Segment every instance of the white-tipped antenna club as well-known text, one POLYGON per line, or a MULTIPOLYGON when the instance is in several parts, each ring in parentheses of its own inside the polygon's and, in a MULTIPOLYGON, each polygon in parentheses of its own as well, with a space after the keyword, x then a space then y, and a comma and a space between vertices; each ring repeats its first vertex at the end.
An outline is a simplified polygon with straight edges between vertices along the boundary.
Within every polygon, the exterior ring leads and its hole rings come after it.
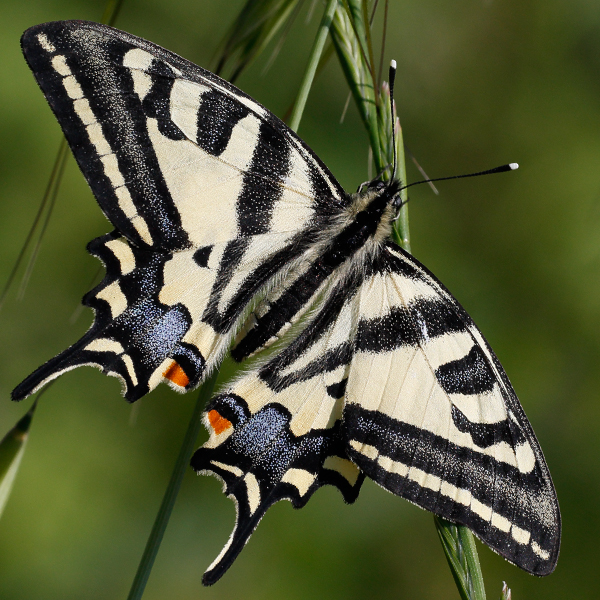
POLYGON ((516 163, 511 163, 503 165, 494 168, 478 172, 468 174, 421 180, 423 181, 417 181, 402 187, 401 189, 405 189, 418 184, 434 182, 462 178, 473 177, 490 174, 510 171, 518 169, 519 165, 516 163))
POLYGON ((396 62, 393 58, 390 63, 389 75, 390 101, 390 119, 392 130, 393 160, 393 170, 390 182, 395 181, 397 170, 397 161, 396 142, 395 133, 394 110, 394 88, 397 66, 396 62))

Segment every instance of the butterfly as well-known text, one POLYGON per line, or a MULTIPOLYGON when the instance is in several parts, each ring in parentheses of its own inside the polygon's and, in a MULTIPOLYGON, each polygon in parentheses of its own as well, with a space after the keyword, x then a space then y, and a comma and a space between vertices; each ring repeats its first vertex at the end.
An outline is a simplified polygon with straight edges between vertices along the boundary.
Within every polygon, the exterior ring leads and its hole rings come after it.
POLYGON ((539 444, 500 363, 467 313, 432 273, 389 239, 399 206, 400 182, 373 180, 353 194, 346 193, 319 158, 285 124, 249 96, 217 76, 152 43, 106 26, 80 20, 40 24, 26 31, 21 41, 25 57, 59 122, 78 163, 113 231, 92 241, 87 249, 104 263, 107 275, 82 301, 96 312, 92 326, 80 340, 32 373, 12 392, 15 400, 23 399, 62 373, 82 365, 93 365, 122 380, 125 398, 132 403, 165 381, 180 392, 196 388, 219 364, 228 351, 239 363, 260 352, 264 355, 209 401, 204 418, 210 439, 191 457, 194 470, 217 476, 237 506, 236 526, 223 550, 204 575, 203 583, 214 584, 231 565, 269 507, 284 498, 301 508, 321 485, 335 485, 347 502, 354 502, 366 475, 391 492, 453 522, 467 525, 485 544, 528 572, 543 576, 554 569, 559 552, 560 516, 555 490, 539 444))

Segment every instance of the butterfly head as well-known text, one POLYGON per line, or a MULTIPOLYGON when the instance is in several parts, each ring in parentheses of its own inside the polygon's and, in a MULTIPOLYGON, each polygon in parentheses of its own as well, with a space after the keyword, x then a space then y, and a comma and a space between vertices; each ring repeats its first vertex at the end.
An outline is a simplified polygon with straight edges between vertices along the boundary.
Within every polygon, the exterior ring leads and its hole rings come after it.
POLYGON ((392 232, 392 225, 402 204, 400 196, 401 184, 397 179, 386 181, 377 178, 361 185, 357 193, 353 195, 350 212, 350 216, 353 223, 349 226, 348 233, 356 229, 356 236, 350 236, 354 240, 362 239, 361 245, 365 244, 369 245, 371 240, 379 244, 388 238, 392 232))

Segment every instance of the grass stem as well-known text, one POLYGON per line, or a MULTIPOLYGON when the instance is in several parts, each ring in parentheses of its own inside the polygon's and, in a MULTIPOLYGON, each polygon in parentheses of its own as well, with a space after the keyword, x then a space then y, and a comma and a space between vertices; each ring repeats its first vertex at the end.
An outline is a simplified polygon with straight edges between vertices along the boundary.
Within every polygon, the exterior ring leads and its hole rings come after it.
POLYGON ((131 588, 127 600, 140 600, 142 596, 161 543, 185 473, 189 466, 189 462, 202 424, 201 420, 204 407, 211 396, 219 371, 215 371, 204 383, 200 389, 188 427, 168 485, 148 539, 131 588))
POLYGON ((293 131, 297 131, 301 120, 306 103, 314 78, 329 32, 335 11, 338 4, 338 0, 329 0, 322 18, 311 52, 308 65, 306 70, 294 105, 290 119, 289 126, 293 131))

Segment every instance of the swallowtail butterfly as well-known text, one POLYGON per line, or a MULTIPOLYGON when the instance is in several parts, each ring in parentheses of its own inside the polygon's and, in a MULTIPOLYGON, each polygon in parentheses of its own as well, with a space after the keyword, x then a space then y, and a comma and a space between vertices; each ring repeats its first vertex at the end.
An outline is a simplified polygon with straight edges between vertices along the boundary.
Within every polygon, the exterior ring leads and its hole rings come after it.
POLYGON ((218 476, 237 507, 237 523, 227 544, 203 578, 213 584, 234 561, 267 509, 282 498, 301 508, 320 485, 335 485, 348 503, 355 500, 365 476, 398 495, 449 520, 469 526, 480 539, 511 562, 538 576, 552 572, 559 552, 560 518, 555 491, 539 444, 502 367, 470 317, 433 274, 389 239, 401 184, 372 181, 357 194, 347 194, 316 155, 284 123, 243 92, 213 74, 148 41, 97 23, 70 21, 41 24, 26 31, 21 41, 25 57, 61 126, 82 171, 114 231, 90 242, 89 251, 106 265, 105 279, 82 300, 96 312, 92 327, 79 341, 38 369, 13 390, 13 399, 23 399, 62 373, 82 365, 94 365, 123 382, 125 398, 132 403, 165 381, 180 392, 196 388, 230 351, 237 362, 274 345, 277 349, 211 399, 204 418, 211 437, 191 458, 194 470, 218 476))

